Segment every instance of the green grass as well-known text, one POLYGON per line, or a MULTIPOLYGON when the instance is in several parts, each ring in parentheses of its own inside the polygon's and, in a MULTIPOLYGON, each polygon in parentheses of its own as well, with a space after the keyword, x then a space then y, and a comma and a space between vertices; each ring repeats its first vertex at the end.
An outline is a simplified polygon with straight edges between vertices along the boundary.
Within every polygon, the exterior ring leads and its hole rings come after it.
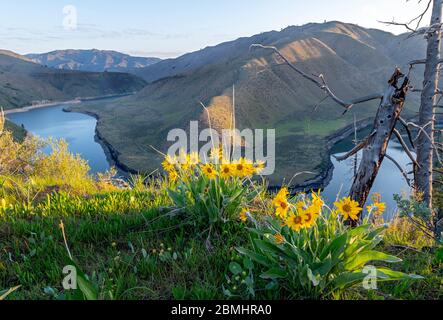
MULTIPOLYGON (((230 285, 231 291, 234 284, 228 284, 225 275, 229 275, 229 265, 232 260, 241 262, 234 248, 248 245, 248 230, 234 221, 225 225, 221 233, 212 237, 210 250, 206 245, 207 234, 200 233, 198 228, 186 223, 183 215, 172 217, 168 216, 170 201, 163 189, 157 187, 140 191, 132 190, 98 194, 84 198, 60 194, 54 194, 41 203, 30 208, 18 207, 0 218, 0 289, 22 286, 7 299, 63 299, 61 283, 63 279, 62 268, 68 264, 67 254, 59 224, 63 219, 68 243, 74 259, 80 267, 100 289, 100 299, 226 299, 222 288, 230 285)), ((396 267, 401 271, 425 276, 424 280, 383 285, 376 291, 352 291, 346 294, 349 299, 441 299, 443 295, 443 265, 436 262, 432 252, 396 248, 393 243, 384 243, 386 249, 405 260, 396 267)), ((258 292, 257 299, 278 298, 263 292, 258 292)))
POLYGON ((18 211, 10 216, 3 217, 0 226, 0 288, 8 288, 20 284, 22 288, 10 296, 11 299, 50 299, 48 288, 52 288, 54 292, 61 292, 62 270, 67 263, 67 258, 59 223, 63 220, 69 244, 73 257, 86 274, 95 276, 102 289, 102 298, 111 299, 220 299, 224 297, 221 288, 235 246, 241 244, 247 237, 246 230, 233 223, 227 226, 224 234, 213 239, 214 250, 208 252, 205 243, 206 238, 195 232, 192 228, 184 227, 182 217, 172 218, 166 216, 161 204, 168 204, 168 198, 160 198, 149 192, 122 192, 94 196, 80 204, 78 199, 53 196, 50 204, 46 203, 39 208, 33 208, 32 213, 18 211), (129 203, 132 196, 132 204, 115 212, 105 209, 105 203, 129 203))

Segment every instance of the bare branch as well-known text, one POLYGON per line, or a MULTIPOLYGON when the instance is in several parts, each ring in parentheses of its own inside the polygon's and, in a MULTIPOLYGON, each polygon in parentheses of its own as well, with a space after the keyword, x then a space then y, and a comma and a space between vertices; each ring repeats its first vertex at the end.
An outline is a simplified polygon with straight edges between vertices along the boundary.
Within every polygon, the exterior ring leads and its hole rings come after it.
POLYGON ((400 133, 398 130, 394 129, 393 132, 402 146, 404 150, 413 163, 418 167, 420 167, 420 166, 415 158, 412 153, 407 146, 400 133))
POLYGON ((306 73, 300 69, 288 60, 276 47, 272 46, 267 46, 260 44, 252 44, 250 48, 259 48, 272 50, 292 69, 300 75, 314 84, 322 90, 331 98, 338 104, 345 108, 348 112, 354 105, 374 100, 383 98, 383 95, 380 93, 373 94, 353 100, 349 101, 345 101, 336 96, 327 84, 324 76, 321 74, 317 77, 312 76, 306 73))
MULTIPOLYGON (((442 160, 439 154, 437 145, 435 143, 433 140, 426 131, 425 128, 433 124, 430 122, 424 126, 420 126, 413 122, 407 122, 403 119, 401 120, 407 124, 407 125, 415 128, 419 130, 419 133, 416 138, 415 141, 419 141, 418 140, 421 135, 423 133, 430 142, 436 152, 435 153, 440 164, 441 162, 442 164, 442 160)), ((438 132, 437 130, 434 131, 438 132)))
MULTIPOLYGON (((402 23, 396 22, 393 20, 392 22, 388 22, 378 21, 387 25, 404 26, 407 30, 412 32, 412 34, 414 34, 418 32, 422 21, 424 17, 429 10, 431 6, 433 0, 428 0, 428 2, 426 6, 424 11, 414 18, 408 22, 402 23), (414 23, 415 22, 417 22, 415 26, 411 27, 410 25, 414 23)), ((421 1, 422 0, 418 1, 421 2, 421 1)))
POLYGON ((407 183, 410 188, 411 186, 411 181, 408 176, 404 169, 401 166, 394 158, 387 154, 384 156, 396 165, 396 166, 401 172, 407 183))
POLYGON ((412 134, 407 123, 400 117, 399 120, 401 124, 402 124, 406 131, 408 136, 409 142, 410 142, 412 147, 415 149, 415 145, 413 140, 412 138, 412 134))
POLYGON ((340 161, 338 162, 344 161, 356 154, 368 145, 369 143, 370 138, 374 136, 376 133, 376 131, 373 132, 373 133, 361 142, 359 144, 346 154, 342 156, 333 156, 337 159, 335 160, 340 161))

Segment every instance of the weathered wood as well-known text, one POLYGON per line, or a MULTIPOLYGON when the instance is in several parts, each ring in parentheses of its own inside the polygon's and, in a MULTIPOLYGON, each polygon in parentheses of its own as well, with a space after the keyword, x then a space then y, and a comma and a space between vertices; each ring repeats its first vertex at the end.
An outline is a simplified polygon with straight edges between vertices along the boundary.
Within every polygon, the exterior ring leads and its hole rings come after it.
POLYGON ((417 142, 417 160, 421 167, 417 168, 416 181, 416 190, 423 194, 423 199, 429 208, 433 209, 432 199, 433 189, 433 166, 434 148, 433 144, 435 119, 434 108, 437 104, 437 98, 435 94, 438 90, 438 84, 440 75, 439 66, 441 59, 441 55, 440 51, 441 45, 441 38, 442 0, 434 0, 431 21, 431 26, 439 26, 427 33, 427 39, 428 43, 423 86, 419 116, 419 126, 423 128, 425 132, 420 132, 417 142))
POLYGON ((366 203, 369 195, 376 178, 386 154, 388 145, 398 120, 404 107, 405 98, 409 87, 409 79, 406 77, 401 87, 398 87, 399 80, 404 76, 399 69, 396 69, 385 92, 377 113, 372 130, 372 135, 368 137, 366 146, 363 150, 362 158, 359 169, 353 183, 350 194, 351 198, 356 201, 363 207, 366 203))

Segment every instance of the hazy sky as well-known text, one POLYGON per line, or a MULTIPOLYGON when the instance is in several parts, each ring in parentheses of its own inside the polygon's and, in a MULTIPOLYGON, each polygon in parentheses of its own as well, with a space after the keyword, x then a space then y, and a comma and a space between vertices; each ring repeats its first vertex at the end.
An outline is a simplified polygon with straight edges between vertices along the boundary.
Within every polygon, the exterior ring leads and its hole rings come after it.
POLYGON ((418 5, 418 0, 325 0, 126 0, 37 0, 0 0, 0 48, 7 49, 23 54, 45 52, 57 49, 88 49, 93 48, 115 50, 135 55, 164 57, 173 57, 211 45, 270 30, 279 30, 290 25, 299 25, 311 22, 322 22, 326 20, 336 20, 355 23, 363 26, 383 29, 396 33, 404 32, 402 28, 385 26, 376 20, 386 20, 407 21, 416 16, 426 6, 427 0, 418 5), (63 22, 74 21, 62 12, 66 5, 73 5, 77 12, 77 27, 74 31, 64 26, 63 22))

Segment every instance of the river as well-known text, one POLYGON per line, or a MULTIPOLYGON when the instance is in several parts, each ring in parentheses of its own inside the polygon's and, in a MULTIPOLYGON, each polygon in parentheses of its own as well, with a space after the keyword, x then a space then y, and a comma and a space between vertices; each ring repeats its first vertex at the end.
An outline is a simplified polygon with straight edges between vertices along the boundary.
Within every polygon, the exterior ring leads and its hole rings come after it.
MULTIPOLYGON (((65 139, 69 144, 69 148, 72 153, 81 155, 83 159, 87 160, 91 169, 91 173, 105 172, 111 167, 103 148, 95 139, 95 130, 97 123, 96 119, 85 114, 64 112, 63 109, 70 106, 65 104, 63 105, 33 109, 29 111, 25 112, 12 113, 7 115, 8 119, 18 125, 23 125, 26 130, 31 133, 42 138, 46 138, 65 139)), ((45 150, 46 153, 51 150, 45 150)))
MULTIPOLYGON (((110 168, 110 163, 102 146, 96 141, 95 132, 97 120, 89 115, 77 113, 67 113, 62 110, 70 105, 61 105, 35 109, 25 112, 9 114, 7 117, 16 124, 22 125, 30 132, 43 138, 50 138, 65 139, 69 144, 70 151, 81 156, 88 161, 92 173, 104 172, 110 168)), ((383 164, 379 175, 372 190, 381 194, 389 209, 388 216, 392 215, 397 207, 393 198, 393 194, 409 194, 409 189, 403 176, 394 164, 386 159, 383 164)), ((341 195, 347 194, 353 179, 355 158, 339 163, 335 158, 331 157, 334 167, 332 178, 322 195, 331 203, 336 199, 338 191, 341 190, 341 195)), ((405 169, 411 169, 409 159, 398 143, 392 141, 389 146, 388 154, 395 158, 405 169)), ((334 146, 331 152, 335 155, 342 155, 353 148, 352 137, 344 140, 334 146)), ((363 130, 358 133, 359 140, 367 135, 368 130, 363 130)), ((362 158, 360 152, 358 159, 362 158)))

